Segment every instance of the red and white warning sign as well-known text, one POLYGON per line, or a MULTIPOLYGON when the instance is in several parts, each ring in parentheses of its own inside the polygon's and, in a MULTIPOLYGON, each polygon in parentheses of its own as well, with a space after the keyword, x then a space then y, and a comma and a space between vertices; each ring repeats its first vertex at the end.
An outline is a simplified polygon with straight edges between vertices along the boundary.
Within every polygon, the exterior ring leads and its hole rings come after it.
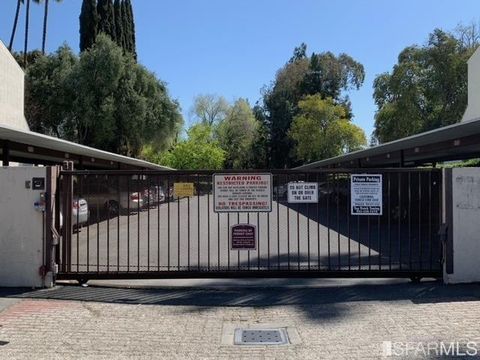
POLYGON ((272 207, 272 174, 254 174, 213 174, 214 201, 214 212, 270 212, 272 207))

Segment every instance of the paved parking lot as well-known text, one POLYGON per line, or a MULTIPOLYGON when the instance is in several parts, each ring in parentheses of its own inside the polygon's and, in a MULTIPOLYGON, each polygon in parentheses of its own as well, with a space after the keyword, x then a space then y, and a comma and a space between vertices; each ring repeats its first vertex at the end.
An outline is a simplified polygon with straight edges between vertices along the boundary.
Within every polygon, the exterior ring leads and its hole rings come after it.
MULTIPOLYGON (((358 359, 384 358, 386 344, 422 344, 459 342, 461 350, 467 342, 480 344, 480 285, 444 286, 436 282, 408 283, 403 282, 381 283, 370 281, 357 281, 317 280, 313 283, 301 279, 302 287, 282 286, 280 279, 273 287, 242 283, 242 287, 206 288, 194 286, 153 288, 95 287, 64 286, 49 290, 30 291, 24 290, 0 290, 1 298, 11 302, 0 313, 0 341, 4 342, 0 349, 0 358, 6 359, 358 359), (292 336, 292 344, 285 346, 238 346, 228 342, 235 327, 285 326, 292 336)), ((407 355, 399 358, 426 358, 410 351, 407 355)))

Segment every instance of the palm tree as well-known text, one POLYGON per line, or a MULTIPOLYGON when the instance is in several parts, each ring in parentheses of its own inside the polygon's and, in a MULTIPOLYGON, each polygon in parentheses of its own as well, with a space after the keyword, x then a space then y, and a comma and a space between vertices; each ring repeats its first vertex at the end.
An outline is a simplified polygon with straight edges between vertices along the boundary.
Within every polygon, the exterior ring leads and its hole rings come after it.
POLYGON ((30 0, 27 0, 26 9, 25 31, 24 48, 24 63, 25 69, 27 66, 27 56, 28 42, 29 22, 30 2, 30 0))
MULTIPOLYGON (((46 42, 47 32, 48 14, 49 4, 49 0, 45 0, 44 7, 44 16, 43 27, 42 46, 42 53, 44 56, 45 52, 46 42)), ((33 0, 34 2, 39 4, 42 3, 42 0, 33 0)), ((63 0, 56 0, 57 2, 61 2, 63 0)))
POLYGON ((25 3, 24 2, 24 0, 17 0, 17 5, 16 10, 13 27, 11 36, 8 48, 10 52, 12 50, 14 39, 18 22, 19 15, 20 11, 21 4, 25 3))

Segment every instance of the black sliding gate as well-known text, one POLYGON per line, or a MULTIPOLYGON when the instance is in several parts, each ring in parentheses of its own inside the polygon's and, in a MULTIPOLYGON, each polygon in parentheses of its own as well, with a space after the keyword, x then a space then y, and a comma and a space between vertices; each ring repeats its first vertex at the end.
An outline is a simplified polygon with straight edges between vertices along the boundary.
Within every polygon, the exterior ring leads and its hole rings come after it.
MULTIPOLYGON (((272 203, 270 212, 240 212, 218 213, 213 211, 212 171, 62 171, 59 178, 59 210, 56 221, 62 238, 56 251, 59 268, 57 279, 75 279, 79 280, 115 278, 278 277, 440 277, 442 251, 439 231, 441 223, 441 171, 434 169, 329 169, 304 171, 288 170, 269 170, 260 172, 272 174, 272 203), (383 215, 351 215, 350 175, 366 173, 382 175, 383 215), (256 228, 256 247, 250 250, 233 250, 230 241, 230 227, 236 224, 253 224, 256 228), (288 203, 287 184, 291 182, 312 182, 318 184, 318 203, 288 203), (177 196, 173 189, 176 183, 187 183, 194 196, 177 196)), ((234 173, 252 174, 251 170, 234 173)))

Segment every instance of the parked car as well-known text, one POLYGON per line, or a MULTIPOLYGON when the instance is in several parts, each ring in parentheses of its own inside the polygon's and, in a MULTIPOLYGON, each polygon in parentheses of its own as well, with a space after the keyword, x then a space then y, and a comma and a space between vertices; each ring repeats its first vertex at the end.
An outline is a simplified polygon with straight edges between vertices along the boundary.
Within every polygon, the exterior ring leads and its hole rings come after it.
POLYGON ((134 192, 123 189, 114 188, 105 184, 100 184, 90 187, 90 190, 86 196, 88 200, 88 204, 91 211, 105 212, 107 215, 114 216, 127 211, 135 211, 143 208, 145 200, 141 191, 134 191, 134 192))
MULTIPOLYGON (((88 223, 89 217, 89 211, 88 204, 86 200, 82 198, 78 198, 73 200, 72 207, 72 226, 75 228, 80 228, 84 225, 88 223)), ((64 227, 63 226, 63 209, 60 209, 60 228, 64 227)))
POLYGON ((165 201, 165 195, 163 190, 161 186, 159 186, 155 185, 148 188, 143 191, 143 205, 145 206, 149 206, 147 205, 153 206, 157 205, 157 204, 165 201))

